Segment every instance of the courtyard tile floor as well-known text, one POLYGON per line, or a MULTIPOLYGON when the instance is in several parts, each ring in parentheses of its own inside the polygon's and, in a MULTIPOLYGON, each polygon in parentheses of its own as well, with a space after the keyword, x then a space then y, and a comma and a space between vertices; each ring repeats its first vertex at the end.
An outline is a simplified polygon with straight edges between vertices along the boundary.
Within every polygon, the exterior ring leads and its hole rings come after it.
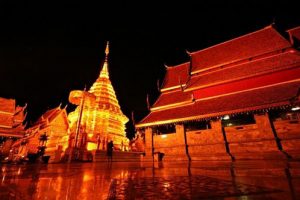
POLYGON ((1 170, 0 177, 0 200, 21 199, 62 199, 66 200, 73 199, 78 199, 82 200, 87 199, 149 199, 153 200, 158 199, 224 199, 228 200, 239 199, 243 200, 258 199, 277 199, 279 200, 300 199, 300 162, 270 162, 239 161, 232 163, 219 162, 163 163, 139 163, 131 162, 91 163, 51 164, 21 165, 0 165, 1 170))

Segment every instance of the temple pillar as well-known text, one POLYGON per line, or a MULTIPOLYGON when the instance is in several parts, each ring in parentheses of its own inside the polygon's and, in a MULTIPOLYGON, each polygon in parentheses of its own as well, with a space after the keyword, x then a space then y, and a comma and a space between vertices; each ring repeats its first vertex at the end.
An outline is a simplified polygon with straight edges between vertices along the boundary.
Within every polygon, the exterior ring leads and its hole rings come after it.
POLYGON ((175 129, 176 127, 176 132, 175 134, 176 138, 174 143, 174 141, 172 142, 173 148, 171 146, 169 149, 168 155, 166 152, 164 160, 168 161, 169 159, 170 161, 177 160, 185 160, 183 161, 189 160, 189 156, 188 151, 186 140, 185 129, 183 124, 176 124, 175 129))
POLYGON ((268 137, 269 138, 273 138, 273 133, 269 119, 268 113, 263 113, 265 114, 254 114, 254 116, 258 129, 262 135, 264 135, 268 137))
POLYGON ((269 118, 269 114, 267 113, 259 114, 261 115, 256 114, 254 115, 256 123, 258 127, 260 134, 266 138, 268 139, 265 141, 264 141, 266 149, 264 148, 260 151, 264 154, 265 154, 264 158, 274 158, 278 157, 278 151, 282 154, 279 156, 285 158, 288 156, 282 150, 282 146, 280 141, 274 128, 273 127, 272 129, 273 125, 269 118))
POLYGON ((147 127, 145 130, 145 155, 143 159, 145 161, 153 161, 153 136, 152 129, 151 127, 147 127))
POLYGON ((212 123, 212 128, 213 126, 215 130, 220 130, 220 128, 223 136, 224 145, 226 150, 227 155, 231 157, 229 158, 233 161, 235 160, 234 156, 231 154, 230 149, 229 143, 227 139, 227 135, 226 134, 225 129, 222 125, 222 124, 221 120, 218 120, 212 123))

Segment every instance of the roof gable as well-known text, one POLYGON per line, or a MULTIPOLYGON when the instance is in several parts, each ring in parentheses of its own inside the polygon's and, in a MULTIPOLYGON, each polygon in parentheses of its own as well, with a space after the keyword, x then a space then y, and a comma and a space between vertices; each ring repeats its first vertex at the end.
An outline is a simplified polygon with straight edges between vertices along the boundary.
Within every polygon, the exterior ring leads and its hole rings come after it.
POLYGON ((297 42, 300 42, 300 26, 293 28, 286 31, 289 33, 292 45, 293 44, 295 44, 295 40, 296 38, 297 42))
POLYGON ((161 90, 162 92, 168 90, 170 90, 176 88, 180 88, 181 86, 180 87, 181 83, 183 85, 187 82, 189 78, 189 74, 190 62, 187 62, 182 64, 170 67, 166 67, 166 73, 162 86, 161 90))
POLYGON ((44 123, 49 123, 59 115, 62 110, 60 107, 57 107, 46 111, 34 124, 33 126, 34 126, 44 123))

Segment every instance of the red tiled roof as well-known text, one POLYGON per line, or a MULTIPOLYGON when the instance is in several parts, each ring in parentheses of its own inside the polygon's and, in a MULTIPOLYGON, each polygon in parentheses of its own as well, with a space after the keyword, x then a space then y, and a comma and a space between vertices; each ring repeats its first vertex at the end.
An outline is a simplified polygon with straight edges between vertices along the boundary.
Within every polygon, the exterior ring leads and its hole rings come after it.
POLYGON ((227 82, 237 80, 262 74, 266 73, 275 72, 275 71, 293 67, 296 66, 300 66, 300 53, 295 50, 290 50, 280 54, 278 54, 268 57, 262 59, 250 61, 242 64, 236 65, 229 67, 225 67, 219 70, 211 72, 211 73, 195 75, 191 77, 191 78, 187 85, 186 90, 191 90, 195 89, 227 82))
POLYGON ((194 104, 170 109, 152 112, 141 121, 136 127, 143 127, 161 124, 184 121, 188 120, 199 119, 221 116, 228 114, 238 113, 281 106, 290 104, 289 100, 297 95, 300 87, 300 81, 292 82, 253 90, 215 98, 200 101, 196 101, 194 104))
POLYGON ((14 115, 15 109, 15 101, 14 99, 10 99, 2 98, 0 96, 0 111, 5 112, 13 113, 14 115))
POLYGON ((287 33, 288 31, 290 35, 295 38, 299 41, 300 41, 300 26, 296 27, 287 31, 287 33))
POLYGON ((291 44, 275 30, 272 26, 269 26, 260 30, 228 41, 205 49, 191 53, 192 74, 205 70, 216 67, 221 66, 246 59, 258 56, 267 53, 291 47, 291 44))
POLYGON ((60 113, 61 109, 59 108, 55 108, 51 109, 45 112, 34 124, 34 126, 44 122, 48 119, 49 123, 50 122, 60 113))
POLYGON ((161 89, 166 89, 178 86, 180 86, 180 84, 185 84, 187 81, 189 77, 189 72, 190 62, 188 62, 175 66, 171 67, 167 67, 166 75, 165 76, 161 89))
POLYGON ((169 92, 165 92, 161 94, 157 100, 153 105, 152 108, 159 108, 159 107, 183 103, 184 102, 192 102, 192 92, 184 92, 180 89, 177 89, 179 90, 169 92))

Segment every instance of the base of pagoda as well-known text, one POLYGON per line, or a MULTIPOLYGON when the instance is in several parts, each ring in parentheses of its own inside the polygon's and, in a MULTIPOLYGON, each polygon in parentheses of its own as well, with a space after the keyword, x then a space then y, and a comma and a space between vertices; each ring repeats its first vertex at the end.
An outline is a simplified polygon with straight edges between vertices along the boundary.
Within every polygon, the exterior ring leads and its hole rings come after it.
POLYGON ((151 156, 142 156, 141 159, 142 162, 153 162, 154 160, 155 159, 151 156))
POLYGON ((91 162, 93 159, 92 153, 86 149, 84 148, 70 148, 66 149, 65 155, 63 159, 61 160, 64 161, 71 162, 75 161, 82 162, 91 162))
MULTIPOLYGON (((138 152, 129 152, 117 151, 113 151, 112 157, 112 161, 115 162, 138 162, 142 159, 141 158, 142 153, 138 152)), ((106 151, 98 150, 94 152, 94 157, 93 161, 96 162, 107 162, 108 160, 107 152, 106 151)))

